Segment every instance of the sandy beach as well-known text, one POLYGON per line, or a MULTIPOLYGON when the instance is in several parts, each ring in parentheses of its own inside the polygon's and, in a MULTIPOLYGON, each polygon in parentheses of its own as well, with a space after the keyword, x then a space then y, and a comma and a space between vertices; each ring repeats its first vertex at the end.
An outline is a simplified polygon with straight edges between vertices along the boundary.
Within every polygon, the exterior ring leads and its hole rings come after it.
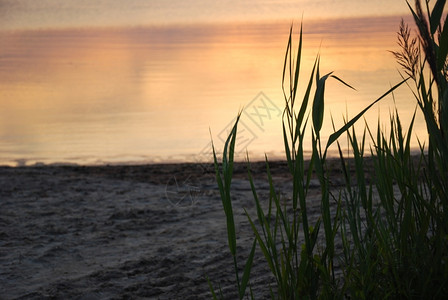
MULTIPOLYGON (((235 296, 234 277, 232 260, 228 250, 225 219, 212 165, 196 164, 167 164, 163 165, 82 167, 78 166, 0 167, 0 299, 209 299, 211 295, 206 280, 206 276, 230 298, 235 296)), ((253 201, 245 164, 237 164, 233 183, 234 209, 237 223, 239 251, 245 258, 253 239, 243 207, 253 212, 253 201)), ((258 255, 253 268, 254 275, 252 285, 259 299, 269 294, 269 285, 273 280, 262 257, 258 255)), ((288 179, 285 162, 271 163, 272 173, 279 189, 287 199, 291 184, 288 179)), ((252 167, 260 197, 266 200, 268 195, 268 187, 263 163, 255 163, 252 167)), ((318 211, 319 203, 318 199, 310 210, 318 211)))

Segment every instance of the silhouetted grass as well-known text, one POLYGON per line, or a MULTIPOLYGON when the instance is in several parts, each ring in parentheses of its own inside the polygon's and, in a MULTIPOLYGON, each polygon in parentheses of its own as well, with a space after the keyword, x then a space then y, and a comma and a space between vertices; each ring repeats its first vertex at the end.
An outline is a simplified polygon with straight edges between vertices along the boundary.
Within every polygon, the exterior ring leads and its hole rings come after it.
MULTIPOLYGON (((418 27, 418 36, 413 38, 407 25, 402 22, 397 36, 401 50, 393 53, 404 70, 403 81, 394 86, 331 135, 325 144, 319 136, 324 118, 325 81, 333 78, 348 86, 345 82, 330 73, 321 76, 317 57, 310 75, 303 97, 299 103, 297 93, 301 63, 302 35, 300 31, 296 55, 293 54, 293 36, 291 27, 284 61, 283 82, 285 105, 283 116, 283 133, 286 158, 293 185, 292 200, 285 202, 277 192, 270 173, 268 158, 266 163, 270 194, 267 212, 263 209, 249 169, 249 176, 258 222, 246 213, 254 234, 254 243, 241 274, 238 267, 235 227, 230 193, 235 142, 237 137, 238 118, 225 144, 221 166, 214 151, 216 175, 226 217, 229 248, 234 260, 236 285, 240 299, 254 295, 246 290, 250 283, 250 272, 257 244, 277 284, 271 291, 272 298, 285 299, 385 299, 442 299, 448 295, 448 96, 447 82, 448 22, 442 17, 446 1, 439 0, 431 7, 416 0, 415 8, 409 7, 418 27), (352 126, 372 106, 405 83, 412 91, 418 107, 410 124, 404 129, 397 111, 391 115, 389 133, 381 130, 379 121, 376 135, 367 124, 362 135, 357 135, 352 126), (415 114, 422 112, 426 122, 429 142, 419 145, 420 151, 416 158, 411 155, 411 139, 415 114), (307 201, 312 176, 317 176, 320 183, 321 206, 318 221, 311 224, 307 201), (339 150, 339 160, 345 185, 333 185, 327 157, 327 149, 335 142, 339 150), (305 164, 303 142, 310 127, 313 148, 311 160, 305 164), (343 135, 347 137, 352 158, 349 162, 343 154, 338 139, 343 135), (373 162, 374 174, 366 174, 365 161, 368 155, 373 162)), ((215 293, 209 280, 214 299, 223 296, 215 293)))

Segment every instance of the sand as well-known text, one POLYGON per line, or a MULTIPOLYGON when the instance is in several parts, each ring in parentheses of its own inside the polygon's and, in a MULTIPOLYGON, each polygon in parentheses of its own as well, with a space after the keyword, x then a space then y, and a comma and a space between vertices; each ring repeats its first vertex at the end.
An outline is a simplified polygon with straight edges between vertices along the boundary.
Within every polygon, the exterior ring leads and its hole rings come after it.
MULTIPOLYGON (((0 167, 0 299, 207 299, 211 297, 206 278, 208 275, 216 287, 220 286, 229 299, 235 298, 233 262, 228 250, 225 219, 212 165, 198 164, 164 164, 166 165, 81 167, 70 166, 0 167)), ((237 242, 241 260, 246 256, 253 238, 243 207, 255 214, 252 195, 244 164, 239 164, 235 170, 233 185, 234 208, 239 238, 237 242)), ((261 255, 258 253, 254 264, 252 285, 258 299, 267 296, 273 280, 261 255)), ((291 185, 285 163, 272 163, 272 172, 278 188, 287 200, 291 185)), ((253 165, 256 182, 261 199, 266 203, 268 195, 268 186, 265 178, 263 162, 253 165)), ((317 184, 309 200, 311 213, 317 213, 319 205, 317 184)))

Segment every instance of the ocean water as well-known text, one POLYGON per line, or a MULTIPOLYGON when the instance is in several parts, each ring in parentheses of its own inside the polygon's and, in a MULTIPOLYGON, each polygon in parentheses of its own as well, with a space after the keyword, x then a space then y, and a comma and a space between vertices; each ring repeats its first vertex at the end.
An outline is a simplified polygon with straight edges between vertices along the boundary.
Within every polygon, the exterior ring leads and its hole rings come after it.
MULTIPOLYGON (((117 21, 118 25, 96 26, 57 26, 49 21, 35 25, 32 19, 22 27, 0 30, 0 165, 20 165, 61 163, 96 164, 201 161, 211 161, 211 138, 220 149, 239 111, 243 109, 237 150, 240 158, 248 151, 253 160, 262 159, 265 153, 273 159, 283 158, 281 129, 284 101, 281 82, 284 56, 291 20, 243 20, 238 18, 234 21, 204 22, 156 22, 134 26, 117 21)), ((302 87, 309 80, 309 73, 318 53, 321 57, 321 74, 334 71, 336 75, 355 87, 356 91, 347 88, 335 81, 328 81, 323 136, 327 137, 332 131, 330 113, 338 127, 344 123, 344 116, 353 116, 400 80, 398 66, 388 50, 397 50, 396 33, 400 20, 400 16, 357 18, 313 19, 304 20, 302 87)), ((415 102, 407 88, 395 92, 395 102, 406 126, 415 108, 415 102)), ((365 116, 371 126, 376 127, 379 118, 387 125, 394 101, 390 96, 365 116)), ((415 134, 424 140, 424 127, 418 118, 415 134)), ((300 22, 295 21, 296 38, 300 22)))
POLYGON ((373 16, 410 15, 405 1, 378 0, 374 1, 340 0, 247 0, 243 1, 237 0, 216 1, 200 0, 173 0, 169 1, 163 0, 61 0, 1 0, 0 5, 0 29, 24 29, 73 27, 112 26, 135 26, 229 22, 245 22, 283 20, 297 20, 303 16, 308 19, 318 18, 320 19, 362 17, 373 16))

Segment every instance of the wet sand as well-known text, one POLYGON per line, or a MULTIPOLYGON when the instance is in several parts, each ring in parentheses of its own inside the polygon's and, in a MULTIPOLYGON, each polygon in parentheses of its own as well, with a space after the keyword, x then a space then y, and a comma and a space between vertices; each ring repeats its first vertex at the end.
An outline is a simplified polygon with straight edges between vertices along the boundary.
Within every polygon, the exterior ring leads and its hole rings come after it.
MULTIPOLYGON (((0 283, 0 299, 210 299, 211 295, 207 283, 206 276, 231 299, 236 297, 234 283, 233 262, 228 250, 225 219, 212 165, 196 164, 167 164, 161 165, 84 167, 70 166, 0 167, 0 283)), ((253 238, 243 207, 255 214, 252 195, 247 177, 246 164, 237 164, 233 186, 233 194, 238 236, 238 250, 245 259, 253 238)), ((258 299, 269 295, 269 286, 273 280, 259 252, 253 268, 252 285, 258 299)), ((279 191, 288 199, 291 185, 285 162, 273 162, 270 166, 279 191)), ((269 188, 266 179, 264 163, 252 164, 260 197, 267 204, 269 188)), ((310 196, 310 214, 317 214, 319 207, 318 184, 313 183, 314 189, 310 196)))

